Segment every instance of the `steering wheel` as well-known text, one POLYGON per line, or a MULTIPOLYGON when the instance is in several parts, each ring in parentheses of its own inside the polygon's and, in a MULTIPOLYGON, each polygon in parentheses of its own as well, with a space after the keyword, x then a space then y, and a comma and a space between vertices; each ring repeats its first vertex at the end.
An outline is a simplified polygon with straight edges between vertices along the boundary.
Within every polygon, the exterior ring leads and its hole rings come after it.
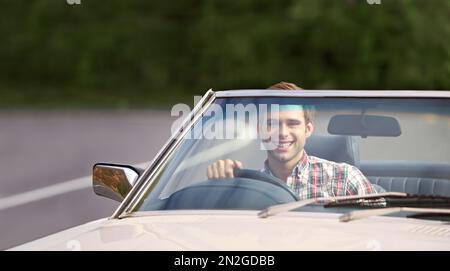
POLYGON ((273 176, 260 171, 255 170, 245 169, 234 168, 234 177, 237 178, 246 178, 248 179, 260 181, 272 184, 282 188, 283 189, 287 192, 298 202, 299 198, 282 180, 277 178, 273 176))
MULTIPOLYGON (((192 184, 174 192, 168 198, 162 199, 157 208, 164 210, 187 209, 241 209, 260 210, 278 204, 298 201, 298 196, 282 181, 275 177, 259 171, 246 169, 234 169, 234 178, 228 178, 210 179, 192 184)), ((148 207, 150 209, 155 207, 148 207)))

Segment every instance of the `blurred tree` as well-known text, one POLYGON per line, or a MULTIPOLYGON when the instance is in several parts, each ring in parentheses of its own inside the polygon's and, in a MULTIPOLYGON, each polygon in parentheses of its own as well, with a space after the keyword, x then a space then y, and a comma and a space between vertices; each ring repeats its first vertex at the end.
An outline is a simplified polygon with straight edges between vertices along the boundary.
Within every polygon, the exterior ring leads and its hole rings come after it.
POLYGON ((158 1, 82 0, 80 5, 69 5, 64 1, 39 0, 19 1, 0 0, 1 9, 0 24, 0 84, 1 106, 88 106, 131 107, 173 103, 185 100, 191 102, 192 95, 203 93, 206 89, 263 88, 277 81, 292 81, 305 88, 315 89, 450 89, 450 2, 445 0, 383 0, 380 5, 368 5, 365 0, 244 0, 231 2, 226 0, 158 1))

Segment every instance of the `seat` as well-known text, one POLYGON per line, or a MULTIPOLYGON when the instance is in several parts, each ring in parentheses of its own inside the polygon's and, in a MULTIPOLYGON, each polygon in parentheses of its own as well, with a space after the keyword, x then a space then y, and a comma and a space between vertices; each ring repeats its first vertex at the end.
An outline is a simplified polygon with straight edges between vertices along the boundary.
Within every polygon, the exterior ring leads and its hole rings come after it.
POLYGON ((359 147, 357 143, 353 138, 349 136, 331 135, 314 135, 306 140, 305 150, 309 155, 335 162, 340 163, 346 163, 354 166, 359 167, 359 147))
POLYGON ((368 177, 371 182, 380 186, 388 191, 401 192, 412 194, 450 196, 450 164, 440 163, 427 163, 396 161, 382 161, 380 162, 370 162, 361 164, 361 171, 368 177))
POLYGON ((382 187, 388 191, 398 192, 402 192, 410 194, 421 195, 434 195, 445 196, 450 197, 450 180, 442 179, 424 178, 414 177, 372 176, 368 176, 371 183, 376 184, 382 187))

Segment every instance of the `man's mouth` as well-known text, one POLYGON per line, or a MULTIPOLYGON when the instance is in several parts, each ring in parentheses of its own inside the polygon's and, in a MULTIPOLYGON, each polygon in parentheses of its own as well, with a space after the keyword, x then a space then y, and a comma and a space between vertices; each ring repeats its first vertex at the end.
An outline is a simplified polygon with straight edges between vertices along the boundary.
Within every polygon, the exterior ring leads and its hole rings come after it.
POLYGON ((277 146, 276 150, 279 151, 286 151, 289 147, 293 145, 294 141, 282 141, 278 143, 277 146))

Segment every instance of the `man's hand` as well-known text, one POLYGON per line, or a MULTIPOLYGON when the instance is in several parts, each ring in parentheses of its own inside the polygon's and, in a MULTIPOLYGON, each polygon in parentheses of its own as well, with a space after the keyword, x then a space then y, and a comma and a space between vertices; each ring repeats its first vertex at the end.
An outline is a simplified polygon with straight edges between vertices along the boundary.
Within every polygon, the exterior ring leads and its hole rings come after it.
POLYGON ((207 172, 207 176, 209 179, 228 178, 234 178, 234 168, 238 168, 242 169, 242 163, 237 160, 233 160, 228 159, 224 160, 219 160, 208 166, 207 172))

